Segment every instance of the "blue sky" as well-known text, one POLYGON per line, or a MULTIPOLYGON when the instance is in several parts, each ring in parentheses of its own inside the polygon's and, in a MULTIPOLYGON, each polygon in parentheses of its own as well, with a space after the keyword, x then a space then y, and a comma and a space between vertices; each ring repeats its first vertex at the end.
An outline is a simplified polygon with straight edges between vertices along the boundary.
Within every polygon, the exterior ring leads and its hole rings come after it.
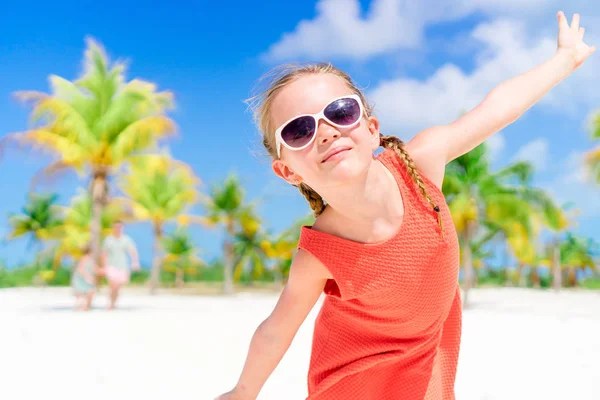
MULTIPOLYGON (((474 107, 495 85, 551 57, 556 47, 556 11, 563 9, 569 17, 576 11, 582 13, 582 25, 587 27, 586 42, 600 45, 600 6, 577 0, 569 3, 552 0, 537 0, 524 4, 514 1, 463 1, 459 7, 450 1, 428 0, 412 6, 401 0, 327 0, 291 2, 272 1, 223 3, 202 1, 176 1, 154 8, 131 1, 82 1, 3 3, 0 8, 0 136, 27 128, 28 109, 15 101, 11 94, 18 89, 48 91, 48 74, 74 79, 80 73, 87 35, 101 41, 112 59, 128 59, 127 77, 151 80, 161 89, 174 91, 177 108, 171 115, 179 127, 179 137, 169 143, 172 155, 190 164, 204 183, 204 191, 234 170, 241 177, 249 200, 261 199, 260 210, 268 228, 278 231, 309 210, 302 196, 272 175, 269 159, 262 154, 258 134, 244 102, 258 78, 279 63, 290 61, 331 61, 349 73, 364 88, 381 120, 382 130, 407 140, 425 126, 451 122, 460 112, 474 107)), ((496 168, 516 159, 530 159, 538 168, 534 182, 554 193, 558 201, 574 200, 583 212, 576 231, 600 240, 600 190, 585 183, 579 155, 593 146, 585 125, 593 110, 600 109, 600 84, 594 72, 600 69, 598 54, 517 121, 490 140, 496 168)), ((7 233, 6 214, 21 210, 31 177, 50 159, 37 153, 30 159, 27 153, 10 151, 0 161, 0 179, 3 195, 0 201, 0 235, 7 233)), ((151 231, 146 224, 135 224, 127 228, 139 246, 144 264, 151 259, 151 231)), ((208 259, 219 254, 222 236, 196 229, 193 237, 208 259)), ((72 174, 40 189, 58 192, 64 205, 82 183, 72 174)), ((0 245, 0 257, 10 265, 29 259, 24 241, 0 245)))

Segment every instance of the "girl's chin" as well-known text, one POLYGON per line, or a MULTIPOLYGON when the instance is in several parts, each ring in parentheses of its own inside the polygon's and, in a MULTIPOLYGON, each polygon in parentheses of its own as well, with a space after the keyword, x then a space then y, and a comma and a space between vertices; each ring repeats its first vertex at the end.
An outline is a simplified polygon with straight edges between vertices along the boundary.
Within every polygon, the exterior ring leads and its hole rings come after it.
POLYGON ((355 181, 361 179, 365 173, 364 168, 357 168, 355 164, 351 165, 348 163, 340 162, 333 168, 327 171, 325 175, 322 179, 325 183, 334 182, 343 183, 355 181))

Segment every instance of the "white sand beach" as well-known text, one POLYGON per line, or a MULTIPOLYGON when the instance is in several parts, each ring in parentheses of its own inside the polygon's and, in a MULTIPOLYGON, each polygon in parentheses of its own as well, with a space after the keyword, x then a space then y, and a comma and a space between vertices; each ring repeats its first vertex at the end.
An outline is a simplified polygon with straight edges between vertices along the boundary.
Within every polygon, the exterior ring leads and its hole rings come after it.
MULTIPOLYGON (((233 297, 189 297, 168 295, 150 296, 130 289, 125 291, 115 312, 105 311, 106 298, 104 294, 96 299, 94 311, 78 314, 71 310, 72 299, 67 289, 28 289, 0 290, 0 337, 3 349, 0 358, 0 397, 13 400, 30 399, 192 399, 199 400, 212 399, 235 383, 245 358, 248 344, 255 328, 269 313, 278 298, 276 294, 238 294, 233 297)), ((463 335, 456 389, 457 400, 538 399, 600 400, 600 292, 572 291, 554 292, 507 288, 473 290, 470 296, 472 306, 464 311, 463 335)), ((318 310, 319 303, 301 328, 291 347, 259 396, 261 400, 303 400, 306 394, 306 379, 313 322, 318 310)))

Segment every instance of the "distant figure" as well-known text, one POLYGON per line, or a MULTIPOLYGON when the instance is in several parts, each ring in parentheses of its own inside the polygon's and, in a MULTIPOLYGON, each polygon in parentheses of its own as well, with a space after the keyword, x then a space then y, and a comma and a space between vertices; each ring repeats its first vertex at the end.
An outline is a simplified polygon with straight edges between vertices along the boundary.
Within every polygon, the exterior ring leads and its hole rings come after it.
POLYGON ((130 279, 130 270, 127 255, 131 258, 132 269, 135 271, 139 270, 138 254, 135 244, 131 238, 123 233, 124 227, 122 221, 116 221, 113 225, 113 233, 104 239, 102 247, 102 257, 105 276, 109 283, 110 289, 110 300, 108 308, 110 310, 114 309, 122 285, 129 283, 130 279))
POLYGON ((84 254, 78 262, 73 271, 71 282, 76 299, 75 310, 90 311, 91 303, 95 293, 96 275, 98 269, 94 262, 92 255, 91 247, 88 243, 83 250, 84 254))

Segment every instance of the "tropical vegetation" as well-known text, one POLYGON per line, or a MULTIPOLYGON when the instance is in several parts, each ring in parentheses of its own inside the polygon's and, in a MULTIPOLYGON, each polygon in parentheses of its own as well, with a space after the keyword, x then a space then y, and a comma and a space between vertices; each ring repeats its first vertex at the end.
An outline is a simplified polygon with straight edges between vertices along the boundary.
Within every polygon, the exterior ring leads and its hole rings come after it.
MULTIPOLYGON (((16 97, 31 105, 32 126, 24 131, 7 134, 0 142, 0 151, 14 143, 51 154, 54 160, 35 176, 21 211, 8 216, 10 230, 4 239, 6 243, 24 239, 28 240, 27 252, 35 254, 31 263, 9 269, 0 261, 0 287, 31 285, 69 285, 70 269, 86 244, 91 243, 95 256, 99 255, 100 244, 116 220, 149 225, 153 238, 152 262, 132 277, 132 285, 145 284, 153 294, 159 287, 172 285, 179 288, 199 282, 217 282, 225 294, 233 293, 240 284, 251 285, 261 282, 279 289, 286 282, 297 245, 301 226, 313 224, 314 218, 310 213, 278 232, 273 232, 260 214, 259 200, 249 201, 241 179, 234 173, 207 189, 190 165, 172 157, 163 140, 175 133, 175 122, 166 114, 175 106, 172 92, 159 90, 153 83, 137 79, 126 80, 124 63, 111 63, 100 43, 89 38, 85 54, 83 75, 72 81, 51 74, 49 93, 25 91, 16 93, 16 97), (68 169, 77 171, 81 186, 72 198, 63 198, 57 193, 43 193, 36 190, 39 181, 68 169), (222 255, 209 261, 203 255, 202 243, 194 239, 194 229, 209 230, 222 238, 222 255)), ((526 162, 515 162, 498 169, 492 168, 486 143, 448 164, 443 188, 459 238, 461 249, 461 278, 467 304, 469 290, 476 285, 510 285, 546 288, 581 287, 600 288, 600 246, 592 239, 574 235, 573 230, 579 210, 572 204, 557 204, 550 195, 532 184, 534 167, 526 162)), ((585 164, 592 181, 600 185, 600 147, 594 147, 585 156, 585 164)), ((600 116, 598 112, 592 128, 592 140, 600 140, 600 116)))

